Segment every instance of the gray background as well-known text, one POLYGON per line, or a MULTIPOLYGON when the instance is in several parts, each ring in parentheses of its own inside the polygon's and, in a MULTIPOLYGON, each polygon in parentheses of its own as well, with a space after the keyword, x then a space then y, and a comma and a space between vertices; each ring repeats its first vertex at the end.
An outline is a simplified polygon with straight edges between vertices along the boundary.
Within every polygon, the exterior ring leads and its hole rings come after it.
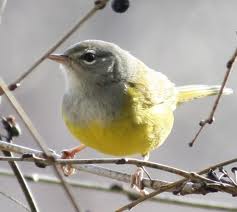
MULTIPOLYGON (((179 85, 199 83, 214 84, 220 84, 223 78, 226 63, 236 46, 236 15, 237 2, 233 0, 226 1, 220 0, 201 0, 197 1, 183 0, 176 1, 172 0, 161 1, 153 0, 132 0, 130 9, 124 14, 113 13, 109 5, 90 20, 62 46, 58 52, 64 49, 69 45, 84 39, 100 39, 113 42, 128 50, 151 67, 166 74, 172 81, 179 85)), ((0 28, 0 39, 1 47, 0 52, 1 64, 0 75, 8 82, 12 82, 67 31, 93 4, 93 0, 44 0, 38 1, 22 0, 20 1, 9 1, 0 28)), ((206 127, 193 148, 188 148, 188 143, 193 137, 198 128, 198 122, 209 114, 214 98, 200 100, 181 106, 175 113, 176 120, 171 134, 163 146, 151 154, 151 161, 162 163, 191 171, 199 170, 215 163, 236 157, 236 94, 223 98, 216 114, 216 121, 214 125, 206 127)), ((21 88, 17 89, 14 93, 46 141, 49 147, 58 151, 78 144, 65 127, 60 115, 60 106, 64 88, 64 79, 56 63, 46 60, 23 83, 21 88)), ((111 211, 127 203, 128 199, 124 196, 80 189, 73 189, 78 201, 83 208, 92 211, 111 211)), ((61 187, 44 184, 36 184, 30 183, 31 187, 39 204, 41 211, 73 211, 73 210, 61 187)), ((0 177, 0 191, 5 191, 25 203, 24 198, 18 185, 14 178, 0 177)), ((134 211, 160 211, 164 210, 191 211, 190 208, 164 204, 146 202, 135 208, 134 211)), ((0 195, 1 211, 23 211, 21 208, 0 195)), ((81 172, 72 178, 83 181, 88 180, 99 182, 110 182, 110 180, 81 172)), ((14 142, 31 147, 37 147, 23 126, 23 135, 14 142)), ((210 194, 203 199, 234 203, 235 199, 227 195, 210 194)), ((53 174, 49 168, 43 170, 35 168, 33 164, 21 164, 22 168, 28 173, 38 173, 53 174)), ((80 154, 80 158, 105 157, 105 156, 91 149, 87 149, 80 154)), ((6 115, 14 112, 4 99, 0 108, 1 114, 6 115)), ((162 172, 150 172, 153 177, 169 180, 176 179, 162 172)), ((227 85, 236 91, 236 73, 234 72, 227 85)), ((126 167, 111 167, 130 172, 135 171, 126 167)), ((8 168, 5 163, 1 162, 1 167, 8 168)), ((202 209, 191 209, 193 211, 205 211, 202 209)), ((200 198, 200 196, 193 196, 193 198, 200 198)))

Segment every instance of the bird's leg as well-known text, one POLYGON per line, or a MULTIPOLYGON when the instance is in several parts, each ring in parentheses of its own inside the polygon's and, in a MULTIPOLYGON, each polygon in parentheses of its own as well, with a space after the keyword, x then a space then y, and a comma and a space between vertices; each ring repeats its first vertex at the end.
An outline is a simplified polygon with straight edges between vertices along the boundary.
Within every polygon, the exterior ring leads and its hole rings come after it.
POLYGON ((62 158, 65 159, 73 159, 77 153, 78 153, 84 149, 85 148, 87 147, 83 144, 79 145, 81 146, 77 146, 71 149, 67 149, 62 151, 62 158))
MULTIPOLYGON (((138 167, 134 174, 131 177, 131 187, 134 188, 139 191, 142 196, 143 194, 143 196, 147 194, 147 192, 144 188, 144 186, 142 182, 144 176, 144 172, 148 175, 149 179, 150 177, 147 172, 144 168, 145 167, 138 167)), ((145 155, 143 155, 143 159, 144 161, 148 161, 149 157, 149 153, 145 155)))
MULTIPOLYGON (((77 153, 78 153, 87 147, 83 144, 82 144, 79 146, 75 147, 71 149, 64 150, 63 149, 61 158, 64 159, 73 159, 77 153)), ((62 165, 62 169, 65 176, 69 176, 74 174, 75 173, 75 169, 69 164, 65 165, 62 165)))

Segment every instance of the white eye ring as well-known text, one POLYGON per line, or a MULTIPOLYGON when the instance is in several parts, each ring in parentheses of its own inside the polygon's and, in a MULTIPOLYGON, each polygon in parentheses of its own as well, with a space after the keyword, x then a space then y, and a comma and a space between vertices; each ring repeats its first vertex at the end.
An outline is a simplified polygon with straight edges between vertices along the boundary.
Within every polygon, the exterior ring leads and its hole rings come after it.
POLYGON ((83 60, 84 63, 90 65, 94 64, 96 61, 97 60, 94 60, 90 62, 89 62, 85 60, 83 60))

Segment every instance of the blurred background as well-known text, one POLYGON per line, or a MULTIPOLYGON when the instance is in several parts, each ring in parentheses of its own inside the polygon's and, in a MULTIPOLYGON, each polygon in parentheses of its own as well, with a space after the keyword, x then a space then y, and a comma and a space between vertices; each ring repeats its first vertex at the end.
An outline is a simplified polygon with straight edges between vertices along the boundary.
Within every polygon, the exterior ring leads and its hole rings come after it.
MULTIPOLYGON (((58 53, 76 42, 87 39, 99 39, 116 43, 139 58, 152 68, 165 74, 177 85, 194 84, 221 84, 226 69, 225 65, 236 47, 236 39, 237 1, 233 0, 226 1, 220 0, 201 0, 197 1, 183 0, 176 1, 170 0, 130 0, 131 5, 127 12, 120 14, 113 12, 109 3, 104 10, 100 11, 58 49, 58 53)), ((93 6, 93 0, 49 0, 34 1, 30 0, 8 1, 0 29, 0 41, 1 45, 0 54, 1 61, 0 76, 8 83, 12 82, 30 66, 93 6)), ((207 117, 213 104, 214 98, 203 99, 183 105, 176 110, 174 129, 163 146, 152 153, 150 160, 190 171, 196 171, 222 161, 236 157, 236 128, 237 106, 236 94, 222 98, 216 114, 216 123, 205 128, 193 148, 187 146, 199 128, 198 124, 200 120, 207 117)), ((59 152, 63 149, 72 147, 79 144, 69 133, 63 123, 60 109, 62 96, 64 91, 64 78, 56 63, 46 60, 23 82, 21 87, 14 92, 17 98, 47 143, 49 147, 59 152)), ((129 202, 128 198, 121 195, 83 189, 73 189, 74 193, 83 209, 90 211, 113 211, 129 202)), ((74 211, 64 192, 62 187, 40 183, 30 183, 31 188, 42 211, 74 211)), ((199 212, 207 210, 190 208, 166 204, 146 202, 133 209, 138 212, 147 211, 190 211, 199 212)), ((26 204, 24 197, 15 178, 5 177, 0 176, 0 191, 5 191, 26 204)), ((204 197, 194 195, 189 197, 235 204, 237 200, 230 196, 221 194, 210 194, 204 197)), ((80 172, 71 178, 73 179, 103 183, 115 182, 108 179, 80 172)), ((23 136, 14 141, 18 144, 38 148, 22 123, 23 136)), ((20 163, 25 173, 41 173, 53 175, 51 168, 41 169, 37 168, 32 164, 20 163)), ((1 211, 25 211, 21 208, 0 195, 1 211)), ((105 157, 107 156, 88 148, 80 154, 79 158, 105 157)), ((152 177, 164 180, 175 180, 176 176, 170 176, 163 172, 148 170, 152 177)), ((4 97, 0 109, 1 115, 15 114, 4 97)), ((236 91, 236 69, 228 82, 228 86, 236 91)), ((131 173, 135 170, 126 166, 120 167, 114 166, 106 166, 131 173)), ((5 162, 1 162, 1 168, 10 169, 5 162)))

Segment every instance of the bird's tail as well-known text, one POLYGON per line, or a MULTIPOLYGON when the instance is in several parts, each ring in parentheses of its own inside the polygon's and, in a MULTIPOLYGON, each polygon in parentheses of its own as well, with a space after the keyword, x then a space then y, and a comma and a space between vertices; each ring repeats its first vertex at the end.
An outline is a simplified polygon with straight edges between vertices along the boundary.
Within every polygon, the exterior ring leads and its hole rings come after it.
MULTIPOLYGON (((188 85, 184 86, 176 87, 178 92, 177 104, 180 104, 186 102, 191 101, 195 99, 202 98, 208 96, 216 95, 219 93, 221 86, 215 86, 217 85, 212 86, 204 85, 188 85)), ((223 93, 224 95, 228 95, 233 93, 233 90, 229 88, 224 88, 223 93)))

